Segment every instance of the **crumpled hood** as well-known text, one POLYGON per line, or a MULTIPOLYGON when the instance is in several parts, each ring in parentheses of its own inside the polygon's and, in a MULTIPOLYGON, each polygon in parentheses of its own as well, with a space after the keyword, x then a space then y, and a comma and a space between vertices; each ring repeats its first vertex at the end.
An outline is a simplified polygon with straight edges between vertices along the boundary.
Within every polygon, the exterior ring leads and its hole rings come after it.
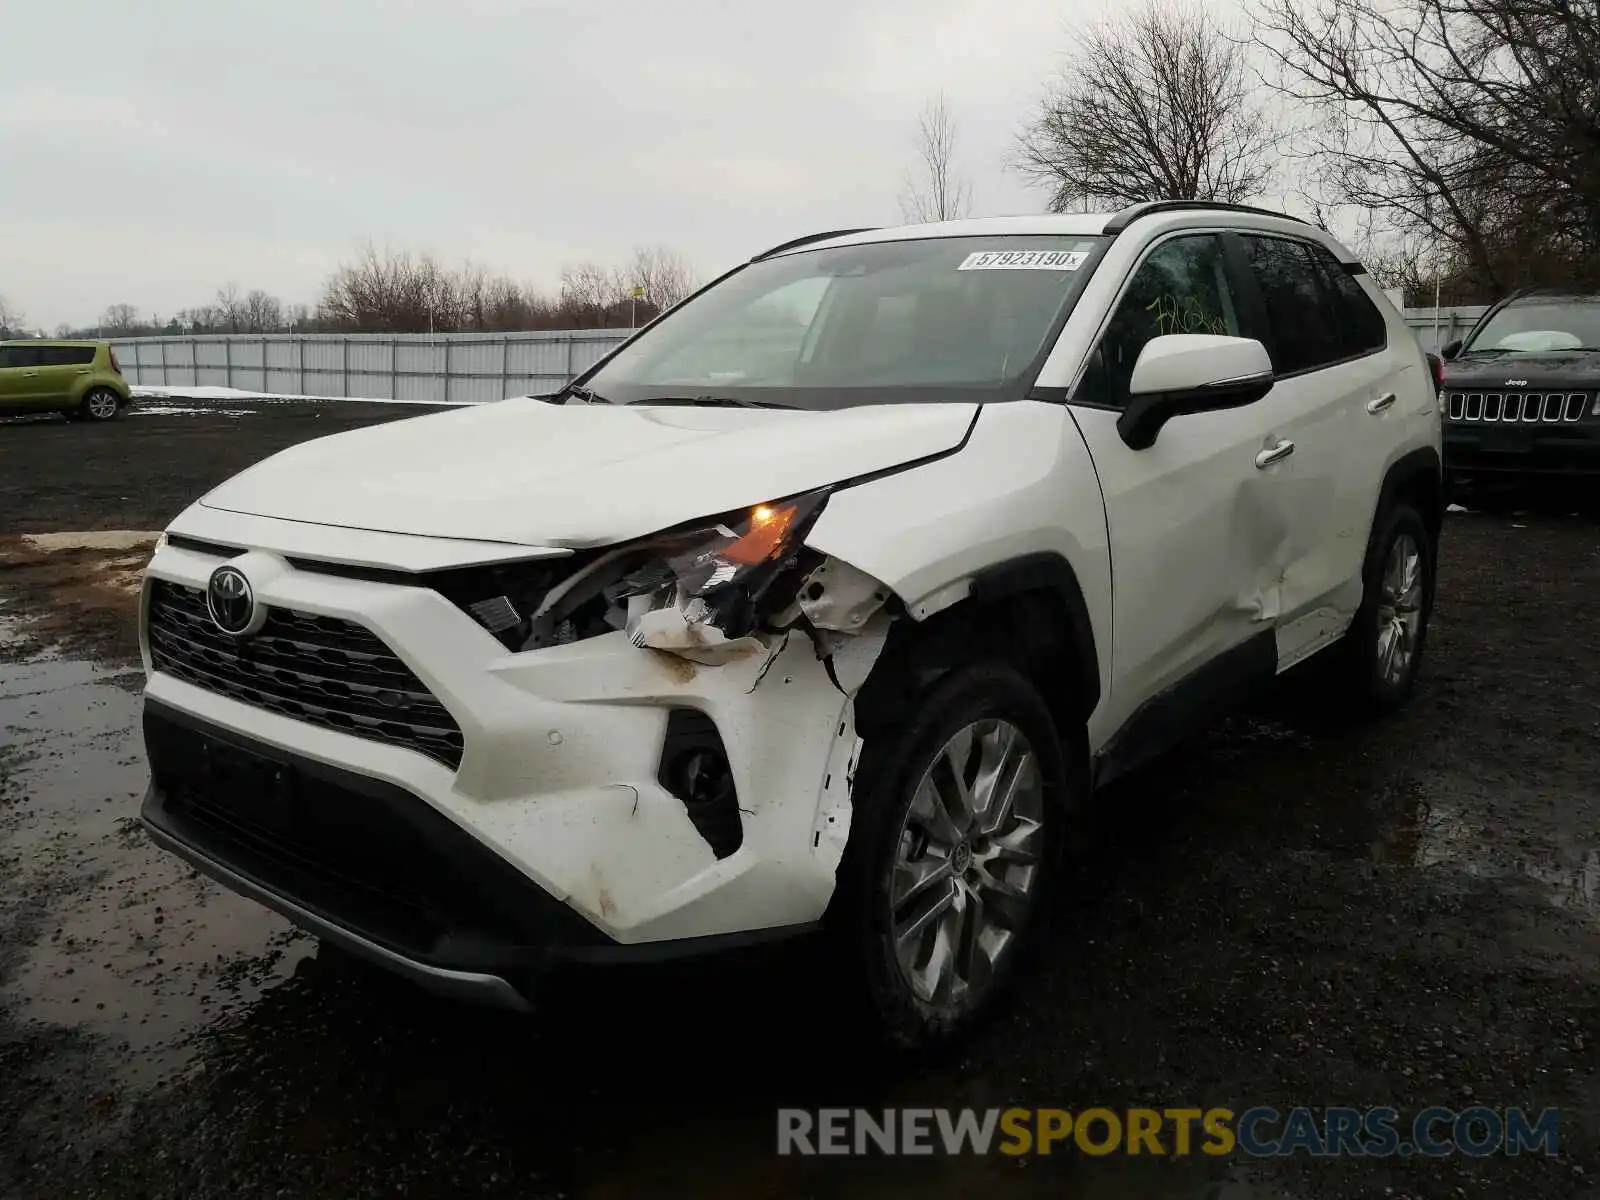
POLYGON ((310 523, 424 536, 567 547, 603 545, 947 452, 962 444, 979 406, 955 403, 881 405, 822 412, 663 406, 558 405, 518 399, 383 424, 313 440, 280 452, 234 477, 202 498, 204 507, 310 523))

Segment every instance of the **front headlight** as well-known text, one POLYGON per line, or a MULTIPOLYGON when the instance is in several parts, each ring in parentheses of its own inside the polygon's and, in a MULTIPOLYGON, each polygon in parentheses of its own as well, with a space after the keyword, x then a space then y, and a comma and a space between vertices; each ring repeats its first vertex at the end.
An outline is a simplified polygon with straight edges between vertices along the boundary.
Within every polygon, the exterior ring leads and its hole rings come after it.
POLYGON ((682 530, 651 539, 656 557, 628 573, 613 586, 613 596, 626 604, 629 632, 640 645, 657 645, 662 638, 675 643, 696 628, 719 631, 721 640, 736 640, 757 630, 765 617, 790 606, 809 557, 802 542, 826 502, 826 489, 760 505, 682 530), (668 616, 650 617, 654 612, 667 612, 668 616))

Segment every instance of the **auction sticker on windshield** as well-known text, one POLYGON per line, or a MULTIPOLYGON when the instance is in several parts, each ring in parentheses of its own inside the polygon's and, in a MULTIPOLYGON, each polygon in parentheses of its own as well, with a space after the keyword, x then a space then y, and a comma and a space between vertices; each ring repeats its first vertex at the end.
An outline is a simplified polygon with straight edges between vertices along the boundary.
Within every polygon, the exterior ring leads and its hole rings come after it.
POLYGON ((958 270, 1054 270, 1077 271, 1090 255, 1085 251, 1031 250, 975 252, 969 255, 958 265, 958 270))

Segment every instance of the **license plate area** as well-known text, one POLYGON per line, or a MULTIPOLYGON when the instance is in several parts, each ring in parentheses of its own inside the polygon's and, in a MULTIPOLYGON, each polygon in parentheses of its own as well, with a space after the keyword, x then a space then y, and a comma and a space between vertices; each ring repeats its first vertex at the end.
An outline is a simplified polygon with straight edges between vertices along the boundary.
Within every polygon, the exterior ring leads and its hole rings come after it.
POLYGON ((297 826, 299 789, 295 773, 291 767, 238 749, 224 742, 209 738, 200 738, 196 748, 195 781, 213 803, 235 818, 252 825, 279 833, 291 833, 297 826))

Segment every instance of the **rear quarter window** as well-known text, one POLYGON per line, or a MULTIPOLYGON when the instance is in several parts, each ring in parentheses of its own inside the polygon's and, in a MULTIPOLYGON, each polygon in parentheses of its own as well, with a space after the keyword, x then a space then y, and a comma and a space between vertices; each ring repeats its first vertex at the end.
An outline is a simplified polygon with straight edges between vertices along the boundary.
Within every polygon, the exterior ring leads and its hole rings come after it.
POLYGON ((1388 342, 1388 330, 1383 315, 1358 281, 1332 254, 1320 247, 1313 247, 1312 252, 1322 270, 1324 282, 1336 319, 1335 333, 1343 351, 1341 357, 1352 358, 1374 353, 1385 348, 1388 342))

